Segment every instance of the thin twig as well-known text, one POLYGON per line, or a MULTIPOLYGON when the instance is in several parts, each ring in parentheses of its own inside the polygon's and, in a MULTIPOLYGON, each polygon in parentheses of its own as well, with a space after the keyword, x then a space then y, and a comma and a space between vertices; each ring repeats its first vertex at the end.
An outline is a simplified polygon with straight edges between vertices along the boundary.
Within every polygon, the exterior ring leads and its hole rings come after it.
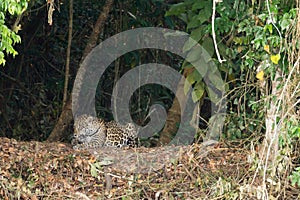
POLYGON ((69 0, 69 25, 68 42, 67 53, 66 58, 65 75, 64 91, 63 94, 63 108, 67 102, 68 87, 69 77, 70 55, 72 40, 73 21, 73 0, 69 0))
POLYGON ((212 21, 212 34, 215 50, 216 54, 219 62, 221 63, 226 61, 225 59, 221 59, 218 49, 217 42, 216 43, 215 27, 215 19, 216 5, 217 1, 219 4, 220 0, 213 0, 213 6, 212 21))

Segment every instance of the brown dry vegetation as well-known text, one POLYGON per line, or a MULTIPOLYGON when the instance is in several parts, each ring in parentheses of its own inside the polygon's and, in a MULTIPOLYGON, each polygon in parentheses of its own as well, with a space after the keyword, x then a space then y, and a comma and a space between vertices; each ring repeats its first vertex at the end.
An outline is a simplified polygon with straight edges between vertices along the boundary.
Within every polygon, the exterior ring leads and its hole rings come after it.
MULTIPOLYGON (((18 142, 14 139, 0 138, 0 196, 4 199, 233 199, 237 198, 250 199, 257 199, 259 192, 260 179, 258 175, 253 181, 255 170, 255 152, 248 151, 233 144, 220 143, 213 146, 205 147, 197 144, 189 146, 178 147, 177 156, 173 158, 174 153, 169 147, 126 149, 115 151, 108 149, 95 150, 95 152, 86 152, 74 151, 68 144, 56 143, 26 142, 18 142), (148 152, 150 156, 156 155, 158 159, 156 164, 147 166, 157 166, 137 171, 135 167, 141 163, 137 156, 148 152), (123 162, 114 161, 113 157, 121 153, 128 155, 123 162), (98 164, 103 166, 97 168, 96 175, 91 173, 91 167, 98 164), (134 157, 130 156, 134 154, 137 159, 125 162, 134 157), (107 155, 110 155, 109 162, 103 162, 108 159, 107 155), (161 158, 166 158, 163 163, 161 158), (130 169, 125 167, 131 165, 130 169), (254 159, 252 163, 248 161, 254 159)), ((289 188, 285 194, 276 193, 272 194, 279 199, 295 199, 298 192, 296 188, 289 188)), ((145 155, 142 159, 147 159, 145 155)))

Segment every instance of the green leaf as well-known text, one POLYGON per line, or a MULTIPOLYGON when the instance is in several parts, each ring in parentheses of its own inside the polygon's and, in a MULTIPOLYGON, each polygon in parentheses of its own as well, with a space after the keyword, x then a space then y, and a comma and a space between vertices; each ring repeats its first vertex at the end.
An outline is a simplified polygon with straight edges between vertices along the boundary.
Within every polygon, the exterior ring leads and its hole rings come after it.
POLYGON ((210 19, 211 15, 211 11, 210 10, 212 9, 207 8, 209 9, 205 9, 199 12, 198 16, 197 16, 200 23, 201 24, 202 24, 210 19))
POLYGON ((221 77, 221 76, 214 73, 210 73, 208 76, 210 81, 212 82, 213 86, 219 90, 219 91, 223 91, 225 90, 224 85, 225 87, 224 82, 221 77))
POLYGON ((213 42, 212 38, 208 37, 206 38, 205 38, 203 43, 202 44, 203 48, 207 51, 210 56, 211 57, 212 57, 215 51, 213 42))
POLYGON ((294 137, 296 137, 300 138, 300 127, 294 127, 292 131, 293 138, 294 137))
POLYGON ((185 43, 183 47, 183 52, 186 52, 193 48, 197 43, 198 45, 197 41, 192 38, 189 38, 185 43))
POLYGON ((191 32, 190 37, 194 39, 195 41, 199 42, 202 37, 203 37, 205 33, 205 29, 208 27, 204 26, 199 26, 199 27, 195 29, 191 32))
MULTIPOLYGON (((0 20, 5 20, 3 19, 5 19, 5 17, 4 13, 0 11, 0 20)), ((4 24, 4 21, 3 22, 3 23, 1 22, 3 21, 0 21, 0 24, 2 24, 4 24)))
POLYGON ((264 29, 265 33, 268 29, 269 33, 273 34, 272 33, 273 31, 272 27, 273 28, 272 24, 268 24, 264 26, 264 29))
POLYGON ((198 81, 194 87, 194 90, 192 92, 192 98, 194 102, 195 102, 199 101, 202 97, 204 93, 205 89, 202 81, 198 81))
POLYGON ((187 77, 187 79, 191 85, 194 84, 194 83, 199 81, 203 79, 202 78, 198 71, 197 70, 193 70, 192 73, 190 73, 187 77))
POLYGON ((197 48, 192 50, 187 54, 186 60, 191 63, 192 63, 200 59, 201 59, 202 54, 202 50, 201 48, 197 48))
POLYGON ((243 40, 242 37, 234 37, 233 40, 235 43, 236 44, 242 45, 243 44, 243 40))
POLYGON ((0 51, 0 65, 5 65, 6 61, 4 58, 4 53, 0 51))
POLYGON ((290 176, 292 184, 294 187, 297 183, 298 186, 300 186, 300 167, 295 168, 295 171, 293 171, 291 176, 290 176))
POLYGON ((97 177, 98 175, 97 169, 94 164, 91 164, 91 176, 93 177, 97 177))
POLYGON ((186 60, 185 59, 182 65, 182 68, 186 69, 190 68, 194 68, 194 67, 191 63, 186 60))
POLYGON ((170 16, 174 15, 177 16, 185 12, 186 12, 186 4, 183 2, 179 3, 171 6, 171 8, 166 12, 165 16, 170 16))
POLYGON ((190 20, 187 24, 187 29, 190 29, 198 27, 203 23, 201 22, 200 21, 198 16, 193 16, 191 20, 191 22, 190 20))
POLYGON ((284 19, 280 22, 280 26, 282 30, 288 29, 292 23, 292 20, 290 19, 284 19))
POLYGON ((16 28, 15 30, 12 30, 5 25, 6 21, 6 15, 8 14, 13 16, 14 17, 21 14, 27 9, 28 5, 28 0, 5 0, 0 3, 0 65, 4 65, 5 63, 5 57, 4 53, 8 54, 12 54, 14 56, 18 54, 16 50, 14 49, 13 44, 21 42, 21 40, 20 36, 15 33, 20 29, 16 28))
POLYGON ((205 3, 204 5, 203 1, 196 1, 192 6, 192 11, 194 11, 198 9, 201 9, 205 7, 205 3))
POLYGON ((214 103, 217 104, 220 99, 217 94, 213 91, 211 87, 207 87, 207 89, 206 89, 208 92, 209 99, 214 103))

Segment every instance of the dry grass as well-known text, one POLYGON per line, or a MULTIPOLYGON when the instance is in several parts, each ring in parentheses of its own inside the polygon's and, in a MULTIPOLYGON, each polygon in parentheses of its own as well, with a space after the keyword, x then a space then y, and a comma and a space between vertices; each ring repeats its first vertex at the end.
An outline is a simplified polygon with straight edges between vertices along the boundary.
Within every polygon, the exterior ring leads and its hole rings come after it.
MULTIPOLYGON (((56 143, 19 142, 5 138, 0 138, 0 196, 4 199, 119 199, 240 199, 257 199, 259 192, 260 178, 252 179, 256 166, 255 150, 250 151, 233 144, 227 145, 220 143, 214 146, 206 147, 196 145, 181 147, 177 158, 168 160, 158 168, 138 173, 128 171, 113 163, 105 164, 97 169, 97 176, 91 176, 91 167, 100 162, 104 155, 99 150, 96 157, 93 153, 74 151, 67 145, 56 143)), ((297 195, 295 188, 289 188, 289 194, 278 199, 294 199, 297 195)), ((136 155, 145 152, 145 148, 131 150, 122 150, 136 155)), ((157 151, 157 158, 161 155, 157 151)), ((162 152, 163 148, 158 151, 162 152)))

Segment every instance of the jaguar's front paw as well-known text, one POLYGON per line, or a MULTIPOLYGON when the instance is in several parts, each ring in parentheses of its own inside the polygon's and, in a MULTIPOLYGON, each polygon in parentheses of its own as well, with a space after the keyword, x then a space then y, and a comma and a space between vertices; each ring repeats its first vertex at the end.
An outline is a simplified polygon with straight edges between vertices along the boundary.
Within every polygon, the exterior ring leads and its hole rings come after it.
POLYGON ((85 149, 81 146, 83 145, 78 144, 76 145, 74 145, 73 148, 75 150, 80 150, 85 149))

